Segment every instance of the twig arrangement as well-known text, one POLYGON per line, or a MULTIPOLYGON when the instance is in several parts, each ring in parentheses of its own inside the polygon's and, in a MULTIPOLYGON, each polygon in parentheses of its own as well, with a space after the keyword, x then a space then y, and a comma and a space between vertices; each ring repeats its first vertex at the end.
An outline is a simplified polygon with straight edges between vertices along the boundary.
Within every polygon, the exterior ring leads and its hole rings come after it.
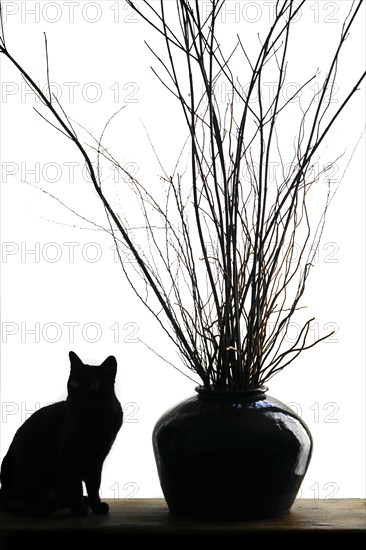
MULTIPOLYGON (((297 103, 298 117, 293 117, 295 95, 308 87, 317 74, 307 79, 292 97, 284 99, 290 43, 294 20, 305 2, 276 1, 275 18, 262 42, 256 60, 251 60, 240 36, 229 54, 225 54, 218 38, 220 28, 219 17, 226 0, 211 0, 210 13, 203 18, 198 0, 176 0, 174 16, 166 0, 135 2, 127 0, 127 4, 162 36, 165 46, 165 58, 149 47, 166 77, 153 68, 156 76, 175 97, 182 110, 189 133, 189 166, 180 172, 178 162, 173 174, 163 173, 158 194, 129 174, 128 183, 139 203, 143 221, 138 240, 107 197, 90 155, 80 140, 70 120, 49 88, 45 94, 8 51, 2 32, 0 50, 17 68, 54 119, 51 123, 76 145, 84 159, 93 185, 104 207, 116 249, 122 241, 135 257, 134 268, 142 278, 144 290, 140 289, 119 255, 120 263, 132 287, 177 347, 185 366, 198 375, 206 388, 249 389, 261 386, 303 352, 331 334, 309 341, 309 333, 313 319, 306 320, 293 343, 288 345, 286 338, 292 319, 300 308, 310 270, 317 252, 331 195, 327 187, 320 217, 313 228, 308 208, 309 192, 327 169, 314 173, 313 165, 320 146, 365 77, 364 72, 335 109, 332 101, 340 57, 346 39, 361 7, 362 1, 353 2, 343 23, 338 43, 319 91, 304 105, 297 103), (245 63, 249 72, 249 82, 245 90, 233 74, 239 55, 241 71, 245 63), (269 100, 263 94, 263 83, 276 73, 275 93, 269 100), (285 141, 293 147, 289 164, 284 161, 285 141), (218 89, 226 89, 224 104, 220 102, 218 89), (290 127, 286 114, 296 121, 290 127), (281 166, 278 174, 272 166, 281 166)), ((103 158, 123 174, 127 172, 102 144, 104 132, 91 149, 97 155, 98 167, 103 158)))

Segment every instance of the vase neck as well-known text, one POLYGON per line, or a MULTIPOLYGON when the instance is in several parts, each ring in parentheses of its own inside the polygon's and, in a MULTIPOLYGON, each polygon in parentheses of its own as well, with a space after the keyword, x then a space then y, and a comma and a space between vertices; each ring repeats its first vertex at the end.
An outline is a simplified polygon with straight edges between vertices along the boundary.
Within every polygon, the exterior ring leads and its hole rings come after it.
POLYGON ((239 399, 245 401, 254 401, 266 398, 267 387, 262 386, 262 387, 250 389, 240 390, 218 389, 211 386, 209 388, 201 386, 197 386, 195 389, 199 396, 201 398, 209 400, 221 400, 225 399, 230 400, 235 400, 239 399))

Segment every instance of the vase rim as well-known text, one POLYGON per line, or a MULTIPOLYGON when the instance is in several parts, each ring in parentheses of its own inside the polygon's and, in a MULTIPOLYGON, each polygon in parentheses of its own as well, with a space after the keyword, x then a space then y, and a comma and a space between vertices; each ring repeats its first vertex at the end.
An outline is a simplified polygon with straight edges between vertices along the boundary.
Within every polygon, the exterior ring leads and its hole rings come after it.
POLYGON ((199 394, 210 395, 233 395, 233 396, 257 394, 263 394, 268 391, 268 387, 264 386, 260 386, 256 388, 246 389, 227 389, 215 388, 212 384, 209 388, 200 385, 195 387, 195 391, 199 394))

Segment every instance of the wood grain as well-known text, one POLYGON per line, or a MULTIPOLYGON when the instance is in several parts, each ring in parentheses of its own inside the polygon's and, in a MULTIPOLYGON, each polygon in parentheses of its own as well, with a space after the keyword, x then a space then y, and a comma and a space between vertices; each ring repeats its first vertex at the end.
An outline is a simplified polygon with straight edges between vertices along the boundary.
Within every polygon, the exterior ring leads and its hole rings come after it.
POLYGON ((207 538, 234 537, 247 538, 253 536, 261 540, 265 537, 272 541, 279 537, 294 538, 317 535, 323 537, 366 536, 366 501, 359 499, 348 499, 315 501, 311 499, 300 499, 296 501, 289 514, 284 517, 252 521, 221 521, 196 520, 170 515, 164 499, 128 499, 119 501, 109 500, 110 512, 106 515, 91 515, 81 518, 71 517, 66 511, 52 516, 46 519, 28 518, 0 513, 0 536, 1 548, 24 548, 25 543, 37 543, 37 549, 43 541, 46 547, 55 548, 57 544, 68 550, 64 545, 69 540, 74 542, 79 537, 85 541, 137 539, 143 537, 159 537, 164 540, 173 536, 181 538, 190 536, 207 538))

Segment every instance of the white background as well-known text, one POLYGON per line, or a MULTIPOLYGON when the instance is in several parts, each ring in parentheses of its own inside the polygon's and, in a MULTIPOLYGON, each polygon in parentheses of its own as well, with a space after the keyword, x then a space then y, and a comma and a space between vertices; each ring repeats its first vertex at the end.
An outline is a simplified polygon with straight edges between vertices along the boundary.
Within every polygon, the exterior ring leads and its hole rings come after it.
MULTIPOLYGON (((73 349, 84 362, 99 363, 112 353, 118 360, 116 392, 125 409, 125 421, 103 470, 102 492, 105 497, 162 497, 152 450, 151 433, 157 418, 169 407, 194 393, 195 384, 146 348, 139 338, 182 369, 180 360, 152 316, 136 298, 114 258, 111 239, 103 232, 86 230, 87 224, 30 184, 41 186, 83 215, 103 223, 103 211, 82 171, 82 162, 73 145, 37 115, 33 108, 39 106, 10 62, 1 59, 1 135, 2 175, 1 229, 2 233, 1 282, 1 459, 5 453, 17 428, 35 408, 64 398, 69 367, 68 352, 73 349)), ((310 317, 315 317, 314 332, 336 327, 338 331, 332 339, 304 352, 295 362, 269 382, 269 394, 293 406, 310 427, 314 440, 314 455, 302 487, 301 497, 321 499, 365 496, 365 308, 364 293, 365 225, 364 115, 365 95, 363 86, 329 134, 320 162, 324 164, 345 153, 337 163, 336 186, 340 183, 329 212, 319 256, 308 283, 305 298, 310 317), (358 142, 357 148, 341 182, 341 177, 358 142)), ((172 168, 186 136, 181 109, 148 68, 157 63, 142 41, 149 39, 164 52, 163 42, 122 2, 4 2, 7 48, 41 86, 47 85, 43 31, 47 33, 50 62, 50 79, 68 115, 98 137, 109 117, 120 107, 125 106, 106 134, 104 144, 145 183, 158 186, 160 172, 145 133, 145 126, 168 173, 172 168)), ((290 62, 299 82, 319 67, 324 74, 350 1, 306 3, 292 37, 290 62)), ((228 45, 238 32, 252 53, 259 47, 257 36, 268 28, 274 2, 240 2, 231 2, 223 20, 228 45)), ((347 46, 339 71, 339 98, 343 97, 364 66, 364 7, 347 46)), ((128 204, 121 204, 121 211, 133 216, 128 204)))

